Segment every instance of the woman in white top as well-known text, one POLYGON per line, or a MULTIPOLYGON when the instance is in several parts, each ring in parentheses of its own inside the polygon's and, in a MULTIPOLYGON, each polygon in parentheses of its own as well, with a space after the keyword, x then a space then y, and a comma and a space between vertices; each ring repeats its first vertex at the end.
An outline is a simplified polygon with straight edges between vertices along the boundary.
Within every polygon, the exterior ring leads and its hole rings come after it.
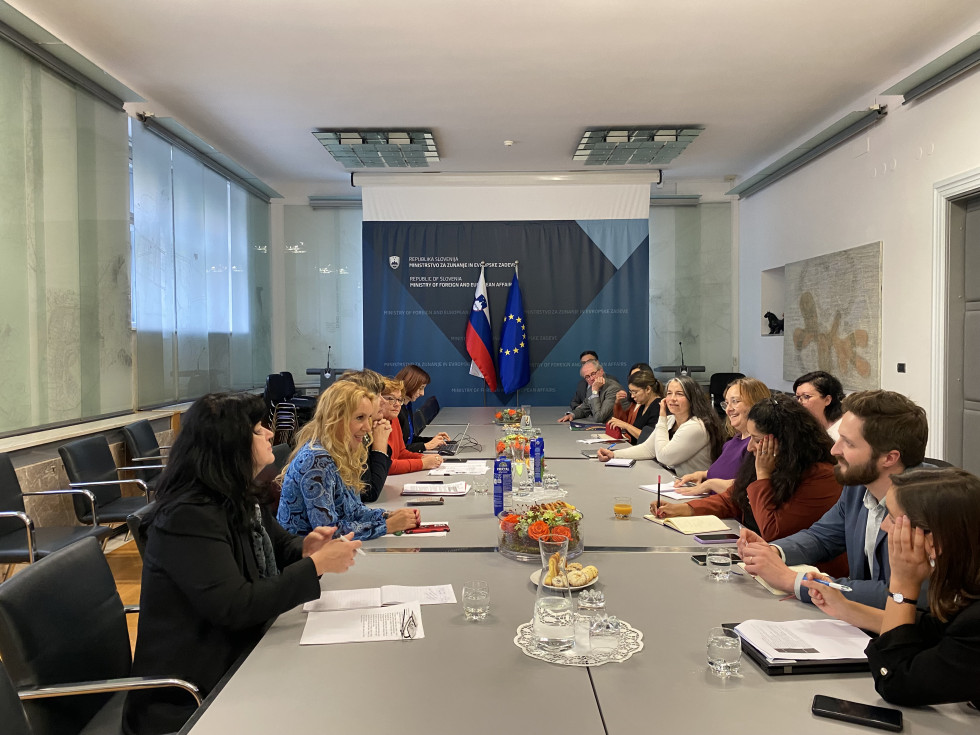
POLYGON ((617 450, 598 449, 598 458, 604 462, 612 458, 643 459, 655 459, 659 464, 672 469, 678 476, 707 469, 720 454, 724 439, 721 425, 705 393, 691 377, 681 376, 670 380, 667 385, 665 398, 661 401, 659 421, 651 436, 644 442, 636 446, 617 450))
POLYGON ((813 371, 800 376, 794 383, 793 387, 796 399, 812 414, 817 421, 828 433, 835 443, 839 438, 839 427, 842 415, 842 401, 845 396, 841 382, 834 376, 824 371, 813 371))

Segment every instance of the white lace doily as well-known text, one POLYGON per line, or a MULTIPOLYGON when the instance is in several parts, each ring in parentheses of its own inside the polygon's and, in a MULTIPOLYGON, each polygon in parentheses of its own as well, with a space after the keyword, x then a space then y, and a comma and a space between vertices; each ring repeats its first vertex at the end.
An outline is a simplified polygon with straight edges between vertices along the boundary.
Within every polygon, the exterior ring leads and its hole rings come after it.
POLYGON ((518 627, 514 643, 529 657, 550 663, 572 666, 598 666, 606 663, 625 661, 643 649, 642 633, 620 619, 621 633, 619 644, 611 654, 605 652, 601 655, 583 651, 577 645, 567 651, 551 652, 540 649, 533 634, 533 622, 527 622, 518 627))

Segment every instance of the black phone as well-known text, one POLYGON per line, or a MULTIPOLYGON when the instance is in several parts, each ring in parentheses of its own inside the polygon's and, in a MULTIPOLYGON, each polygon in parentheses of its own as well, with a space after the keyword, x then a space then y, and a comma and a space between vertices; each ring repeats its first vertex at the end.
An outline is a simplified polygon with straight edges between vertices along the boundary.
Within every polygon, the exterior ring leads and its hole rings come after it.
POLYGON ((443 496, 438 498, 423 498, 406 501, 406 505, 411 506, 429 506, 444 505, 444 500, 443 496))
POLYGON ((435 485, 440 484, 444 484, 444 480, 420 480, 415 484, 431 484, 435 485))
POLYGON ((595 450, 581 450, 581 454, 586 458, 593 459, 598 458, 598 452, 595 450))
MULTIPOLYGON (((691 556, 691 560, 697 564, 701 566, 706 566, 707 554, 695 554, 691 556)), ((740 556, 733 553, 732 556, 732 563, 740 563, 742 560, 740 556)))
POLYGON ((903 731, 903 716, 901 710, 870 705, 822 695, 814 695, 811 711, 814 715, 896 732, 903 731))
POLYGON ((736 542, 739 538, 739 534, 733 533, 710 533, 706 534, 696 534, 694 537, 695 541, 701 544, 714 544, 723 543, 721 544, 736 542))
POLYGON ((450 463, 448 462, 458 463, 465 462, 469 460, 462 458, 447 458, 449 459, 444 459, 443 462, 450 463))

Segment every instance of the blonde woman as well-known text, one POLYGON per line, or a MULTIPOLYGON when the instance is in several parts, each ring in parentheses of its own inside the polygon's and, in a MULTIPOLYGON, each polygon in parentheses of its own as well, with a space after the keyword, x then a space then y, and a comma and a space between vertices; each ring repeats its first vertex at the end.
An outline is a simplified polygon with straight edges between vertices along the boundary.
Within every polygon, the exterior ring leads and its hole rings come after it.
POLYGON ((377 395, 352 382, 338 381, 320 396, 314 418, 297 433, 297 447, 281 477, 282 491, 277 517, 283 528, 304 536, 317 526, 334 525, 344 534, 354 532, 354 539, 369 539, 416 527, 419 522, 419 512, 414 509, 384 510, 367 508, 360 498, 361 479, 367 460, 368 451, 364 440, 370 435, 379 400, 377 395))

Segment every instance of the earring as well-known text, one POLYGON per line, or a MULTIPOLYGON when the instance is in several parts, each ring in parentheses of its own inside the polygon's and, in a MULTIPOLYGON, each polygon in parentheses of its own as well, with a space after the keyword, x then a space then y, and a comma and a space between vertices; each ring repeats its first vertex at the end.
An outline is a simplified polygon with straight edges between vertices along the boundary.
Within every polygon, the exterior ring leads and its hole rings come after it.
POLYGON ((930 557, 929 562, 930 567, 934 569, 936 565, 936 562, 935 557, 930 557))

